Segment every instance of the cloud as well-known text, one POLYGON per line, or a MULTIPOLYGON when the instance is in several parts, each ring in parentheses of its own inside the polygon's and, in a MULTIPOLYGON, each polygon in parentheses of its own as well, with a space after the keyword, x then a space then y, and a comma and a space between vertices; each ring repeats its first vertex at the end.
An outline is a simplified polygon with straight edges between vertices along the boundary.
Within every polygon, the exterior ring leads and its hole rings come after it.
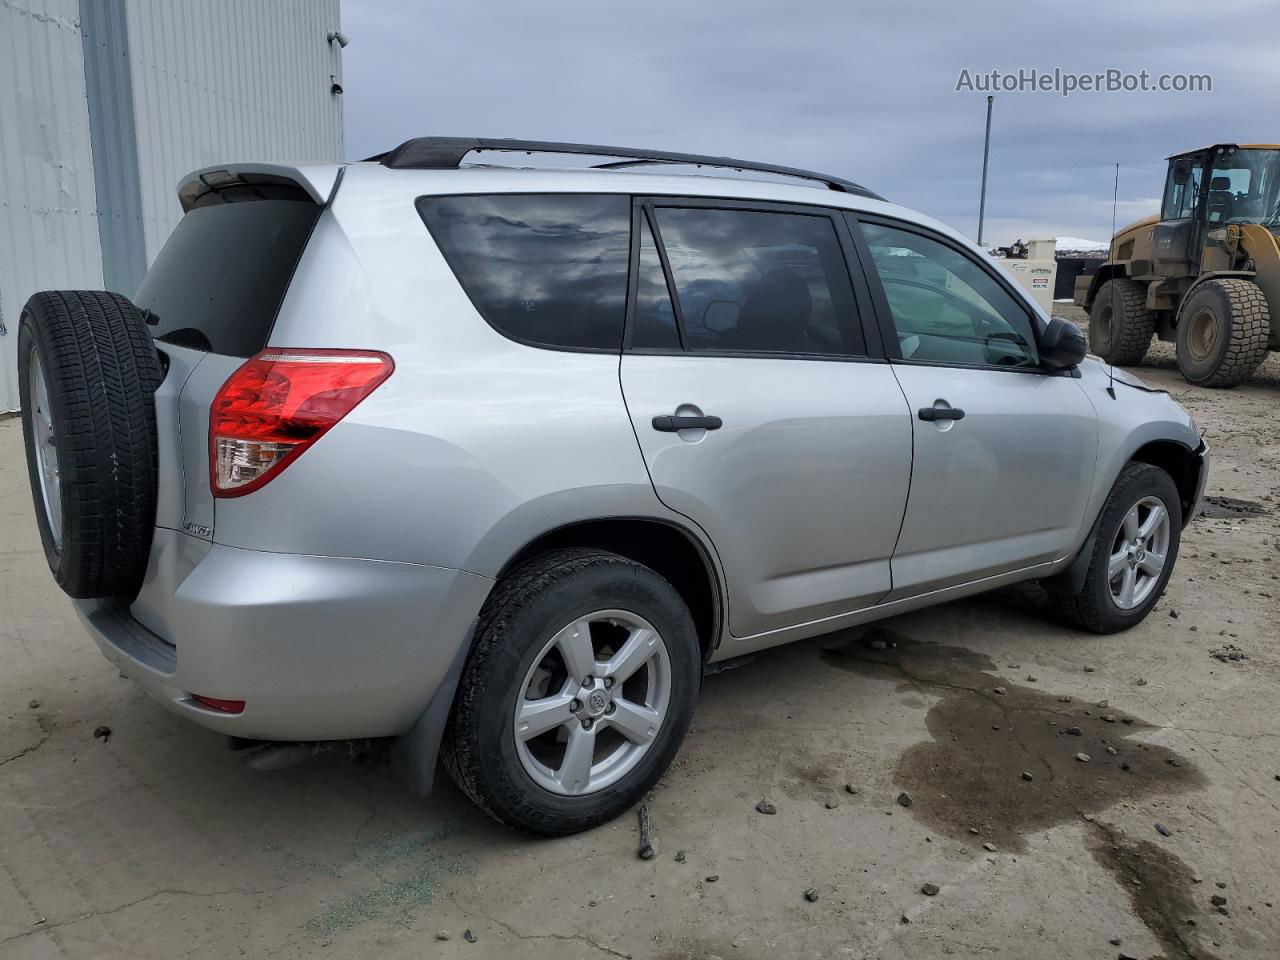
POLYGON ((567 0, 448 3, 405 0, 344 0, 344 29, 354 41, 343 53, 348 155, 356 160, 419 134, 506 136, 623 144, 732 155, 830 171, 976 234, 985 94, 954 90, 961 70, 1128 71, 1211 73, 1214 88, 1209 93, 996 93, 987 213, 989 241, 1008 242, 1019 234, 1105 236, 1110 230, 1114 162, 1121 165, 1119 221, 1153 212, 1169 154, 1215 141, 1275 141, 1273 109, 1280 86, 1280 58, 1273 54, 1280 12, 1271 2, 1130 4, 948 4, 901 0, 895 4, 757 0, 658 0, 640 5, 567 0))

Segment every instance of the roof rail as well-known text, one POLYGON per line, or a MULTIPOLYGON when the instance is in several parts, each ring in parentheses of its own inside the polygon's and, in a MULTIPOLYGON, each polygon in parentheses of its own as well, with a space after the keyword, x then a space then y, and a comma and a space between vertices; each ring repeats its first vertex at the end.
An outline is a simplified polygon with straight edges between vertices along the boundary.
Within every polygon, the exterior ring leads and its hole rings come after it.
POLYGON ((409 140, 387 152, 368 158, 390 168, 403 169, 456 169, 472 151, 491 151, 568 154, 625 158, 625 160, 597 165, 603 169, 645 164, 682 164, 775 174, 820 182, 829 189, 879 200, 884 198, 857 184, 837 177, 798 168, 720 157, 644 149, 559 142, 482 138, 421 137, 409 140))

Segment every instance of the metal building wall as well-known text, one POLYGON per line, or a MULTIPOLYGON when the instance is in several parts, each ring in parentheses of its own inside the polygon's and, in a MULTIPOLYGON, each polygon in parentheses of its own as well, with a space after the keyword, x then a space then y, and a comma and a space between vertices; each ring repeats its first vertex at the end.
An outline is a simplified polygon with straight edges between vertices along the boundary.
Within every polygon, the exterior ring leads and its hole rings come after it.
POLYGON ((105 287, 130 295, 181 215, 174 189, 179 178, 191 169, 233 160, 342 160, 342 98, 330 90, 341 78, 341 49, 326 38, 341 25, 338 0, 0 0, 0 332, 0 412, 17 409, 16 326, 21 305, 36 289, 105 287))
POLYGON ((340 48, 326 38, 340 27, 339 0, 134 0, 125 0, 137 143, 146 261, 151 262, 181 215, 175 189, 178 178, 192 169, 234 160, 343 160, 342 97, 331 92, 332 83, 341 81, 340 48))
POLYGON ((0 322, 6 332, 0 336, 0 412, 16 410, 19 404, 16 368, 17 325, 21 308, 29 295, 39 289, 101 287, 102 273, 79 17, 77 0, 0 0, 0 322))

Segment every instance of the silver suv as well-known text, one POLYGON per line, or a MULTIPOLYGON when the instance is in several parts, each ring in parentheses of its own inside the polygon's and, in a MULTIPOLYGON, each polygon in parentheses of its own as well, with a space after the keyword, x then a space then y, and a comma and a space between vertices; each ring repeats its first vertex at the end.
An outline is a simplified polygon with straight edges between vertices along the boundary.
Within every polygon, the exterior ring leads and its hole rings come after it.
POLYGON ((736 160, 573 144, 421 138, 364 163, 291 166, 239 163, 192 173, 178 189, 185 214, 133 300, 101 292, 42 292, 28 302, 19 329, 25 436, 36 508, 49 564, 105 655, 171 711, 232 737, 262 767, 284 762, 301 742, 391 737, 398 770, 416 791, 429 790, 438 754, 464 791, 500 821, 533 833, 564 834, 604 822, 634 803, 667 768, 689 726, 705 664, 1020 581, 1039 580, 1075 624, 1104 634, 1139 623, 1161 596, 1206 479, 1206 449, 1191 418, 1165 394, 1086 357, 1078 329, 1042 313, 985 255, 951 229, 833 176, 736 160), (478 162, 516 152, 528 163, 568 154, 577 168, 524 169, 478 162))

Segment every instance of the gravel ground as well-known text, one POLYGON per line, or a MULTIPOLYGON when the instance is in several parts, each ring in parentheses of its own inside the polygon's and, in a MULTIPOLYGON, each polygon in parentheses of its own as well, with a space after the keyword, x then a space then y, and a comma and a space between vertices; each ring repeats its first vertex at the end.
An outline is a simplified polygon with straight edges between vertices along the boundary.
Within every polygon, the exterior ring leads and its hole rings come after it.
POLYGON ((37 542, 16 420, 0 425, 0 958, 336 957, 733 958, 826 957, 911 958, 1272 958, 1280 956, 1280 579, 1280 361, 1234 392, 1192 389, 1178 379, 1166 344, 1138 374, 1175 394, 1198 418, 1214 451, 1208 494, 1255 503, 1256 509, 1193 522, 1167 595, 1144 624, 1122 636, 1094 637, 1052 623, 1033 588, 1004 591, 767 652, 708 677, 693 730, 676 764, 646 804, 656 856, 640 860, 635 815, 577 837, 540 842, 513 835, 475 812, 447 781, 425 802, 404 794, 379 759, 333 755, 279 774, 252 773, 216 737, 167 714, 111 669, 86 638, 48 574, 37 542))

